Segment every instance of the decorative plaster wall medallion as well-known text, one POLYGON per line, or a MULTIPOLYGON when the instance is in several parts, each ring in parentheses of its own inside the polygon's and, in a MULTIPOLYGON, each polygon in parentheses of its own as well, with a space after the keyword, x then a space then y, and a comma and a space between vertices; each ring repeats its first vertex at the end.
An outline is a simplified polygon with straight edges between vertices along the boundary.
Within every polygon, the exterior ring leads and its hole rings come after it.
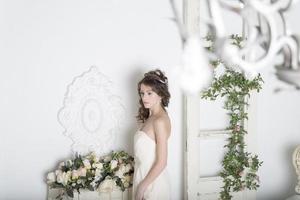
POLYGON ((63 133, 73 141, 72 148, 73 153, 77 152, 81 154, 85 154, 91 151, 93 151, 100 155, 108 153, 112 150, 112 146, 115 141, 116 135, 120 130, 120 126, 124 116, 124 107, 121 103, 121 97, 111 94, 112 83, 104 74, 100 73, 97 67, 93 66, 86 72, 79 76, 74 78, 72 82, 68 87, 65 96, 63 106, 58 113, 58 120, 65 129, 63 133))

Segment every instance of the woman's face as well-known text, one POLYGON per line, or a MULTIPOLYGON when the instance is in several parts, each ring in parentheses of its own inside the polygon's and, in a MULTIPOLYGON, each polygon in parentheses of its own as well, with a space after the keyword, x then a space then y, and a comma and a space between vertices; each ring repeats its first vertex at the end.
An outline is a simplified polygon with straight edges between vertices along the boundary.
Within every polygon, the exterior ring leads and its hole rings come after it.
POLYGON ((153 91, 151 87, 143 84, 141 84, 140 91, 140 96, 143 102, 145 108, 151 108, 155 106, 160 105, 161 101, 161 97, 156 93, 153 91))

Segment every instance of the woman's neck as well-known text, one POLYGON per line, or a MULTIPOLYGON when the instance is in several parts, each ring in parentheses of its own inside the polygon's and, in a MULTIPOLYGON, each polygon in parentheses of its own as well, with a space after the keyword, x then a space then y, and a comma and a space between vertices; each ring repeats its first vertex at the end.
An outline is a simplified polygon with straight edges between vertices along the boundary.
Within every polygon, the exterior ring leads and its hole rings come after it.
POLYGON ((150 115, 148 116, 156 116, 164 112, 164 108, 163 110, 162 106, 156 106, 158 107, 151 108, 150 111, 150 115))

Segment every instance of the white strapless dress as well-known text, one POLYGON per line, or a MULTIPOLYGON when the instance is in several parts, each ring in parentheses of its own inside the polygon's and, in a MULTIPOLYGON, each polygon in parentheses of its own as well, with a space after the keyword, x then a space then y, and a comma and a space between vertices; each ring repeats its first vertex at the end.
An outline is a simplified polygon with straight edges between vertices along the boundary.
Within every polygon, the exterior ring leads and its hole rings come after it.
MULTIPOLYGON (((133 188, 132 199, 135 200, 135 195, 138 185, 145 177, 148 173, 152 166, 155 160, 156 152, 156 145, 155 141, 151 138, 144 132, 139 130, 134 136, 134 157, 135 161, 133 183, 133 188)), ((146 200, 170 200, 170 184, 169 177, 166 167, 157 178, 149 185, 145 191, 144 196, 146 200)))

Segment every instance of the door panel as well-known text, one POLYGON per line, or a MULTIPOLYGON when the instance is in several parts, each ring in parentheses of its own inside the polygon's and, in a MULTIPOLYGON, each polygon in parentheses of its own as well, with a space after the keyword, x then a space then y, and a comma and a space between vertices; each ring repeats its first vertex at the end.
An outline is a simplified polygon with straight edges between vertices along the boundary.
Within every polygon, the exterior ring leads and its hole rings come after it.
MULTIPOLYGON (((186 158, 185 162, 186 176, 186 194, 185 198, 188 199, 211 200, 209 199, 217 200, 219 197, 219 193, 223 184, 222 179, 219 175, 222 169, 222 164, 221 162, 226 151, 224 147, 231 132, 231 130, 224 129, 228 126, 228 122, 215 123, 216 118, 213 117, 215 113, 219 112, 219 117, 223 115, 223 121, 228 121, 228 117, 222 108, 224 103, 211 104, 208 106, 207 102, 203 103, 205 101, 200 99, 200 96, 190 96, 185 98, 185 107, 186 147, 186 158), (210 127, 203 125, 204 122, 208 123, 210 127), (205 130, 200 129, 200 127, 205 127, 205 130), (223 126, 223 130, 219 128, 223 126)), ((255 200, 255 191, 246 191, 237 192, 230 194, 233 196, 233 200, 255 200)), ((253 147, 254 139, 248 139, 256 135, 252 136, 248 133, 246 140, 247 145, 253 147)), ((249 129, 249 125, 254 126, 253 121, 251 121, 244 125, 249 129)), ((222 121, 222 117, 217 119, 222 121)), ((249 114, 253 113, 250 109, 249 114)))

